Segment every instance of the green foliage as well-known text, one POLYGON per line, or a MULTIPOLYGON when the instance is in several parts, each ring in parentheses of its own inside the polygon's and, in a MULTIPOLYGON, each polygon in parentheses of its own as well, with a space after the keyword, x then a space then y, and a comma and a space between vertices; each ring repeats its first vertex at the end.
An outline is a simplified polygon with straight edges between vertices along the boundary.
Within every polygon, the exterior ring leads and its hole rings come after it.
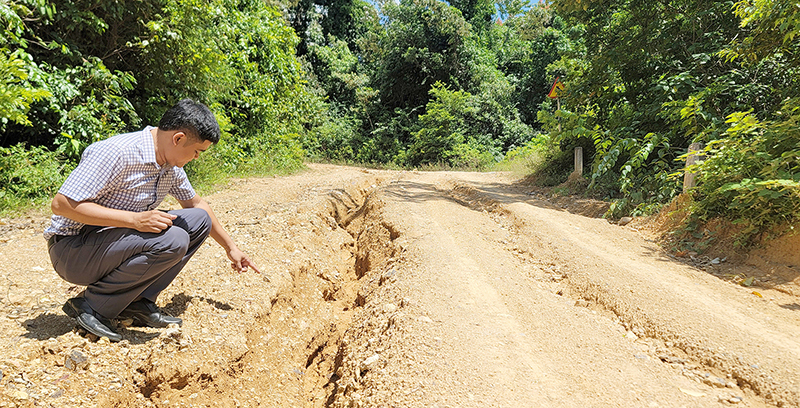
POLYGON ((442 162, 455 155, 454 148, 466 142, 465 131, 466 116, 474 113, 474 107, 468 105, 470 94, 463 91, 451 91, 438 82, 431 90, 434 100, 428 103, 427 112, 419 118, 421 128, 414 136, 414 143, 408 153, 408 162, 413 165, 418 165, 422 163, 437 163, 442 162))
POLYGON ((495 2, 491 0, 453 0, 448 3, 459 10, 460 10, 465 20, 470 23, 474 31, 480 33, 488 30, 492 23, 494 12, 495 14, 495 2))
POLYGON ((21 208, 41 205, 51 199, 74 166, 70 163, 65 164, 58 158, 57 154, 40 147, 27 148, 21 144, 6 148, 0 146, 0 213, 4 214, 17 212, 21 208))
POLYGON ((524 145, 515 147, 507 151, 502 162, 498 163, 495 167, 500 170, 505 170, 524 175, 535 173, 542 171, 544 167, 546 157, 553 148, 551 138, 546 134, 539 133, 526 143, 524 145))
POLYGON ((358 109, 358 105, 369 98, 369 94, 374 93, 368 86, 369 78, 366 74, 358 72, 358 59, 350 50, 346 42, 331 36, 328 41, 328 45, 313 43, 309 44, 309 52, 308 56, 319 87, 323 90, 329 101, 333 102, 341 106, 347 106, 353 109, 358 109))
POLYGON ((352 115, 341 114, 330 107, 326 107, 328 111, 321 115, 321 123, 316 124, 312 131, 312 135, 304 145, 310 157, 319 160, 330 160, 338 162, 346 162, 354 160, 355 155, 353 147, 354 141, 359 139, 358 133, 359 125, 356 118, 352 115))
POLYGON ((526 11, 522 11, 523 4, 516 0, 502 3, 501 15, 506 17, 504 24, 494 26, 491 34, 487 36, 488 44, 497 56, 497 66, 515 87, 514 91, 508 94, 511 103, 518 108, 521 120, 530 126, 537 128, 541 126, 537 121, 537 113, 554 79, 547 72, 547 66, 559 59, 558 51, 566 46, 568 42, 566 34, 557 28, 561 24, 561 20, 553 15, 551 11, 539 3, 526 11))
MULTIPOLYGON (((800 220, 800 111, 800 89, 797 78, 800 59, 794 39, 800 28, 800 11, 789 2, 772 2, 756 0, 736 2, 735 13, 741 20, 740 26, 749 30, 732 41, 730 46, 718 52, 728 61, 742 61, 742 72, 770 71, 770 75, 780 78, 780 83, 760 76, 750 82, 758 85, 744 86, 744 90, 756 95, 752 100, 756 101, 760 98, 769 102, 746 104, 727 116, 724 125, 717 121, 704 126, 701 134, 722 134, 710 142, 705 150, 706 159, 692 169, 699 172, 699 184, 693 191, 692 214, 683 228, 690 230, 715 217, 725 217, 742 227, 737 242, 742 245, 750 245, 765 233, 781 233, 780 228, 790 227, 800 220)), ((684 119, 694 121, 695 112, 703 113, 700 107, 706 98, 702 93, 692 105, 686 105, 684 119)))
POLYGON ((304 79, 305 75, 294 53, 298 38, 276 10, 260 0, 124 0, 112 2, 97 2, 93 0, 26 0, 22 2, 5 1, 0 4, 0 74, 0 146, 26 145, 47 147, 70 167, 88 144, 120 132, 139 128, 144 123, 155 124, 166 109, 184 96, 197 99, 212 107, 221 123, 226 123, 224 142, 212 149, 201 166, 210 171, 208 181, 224 176, 280 171, 299 168, 304 156, 303 146, 320 114, 320 97, 308 92, 304 79))
POLYGON ((286 135, 300 133, 311 97, 302 86, 302 71, 293 51, 298 39, 292 30, 284 25, 278 12, 255 0, 218 0, 209 2, 190 0, 169 0, 164 8, 164 16, 148 23, 148 38, 141 41, 146 74, 141 82, 145 96, 141 101, 145 117, 153 123, 167 107, 183 96, 192 96, 209 104, 220 104, 224 113, 230 117, 237 143, 248 152, 255 153, 254 146, 263 143, 294 143, 286 135), (163 66, 170 66, 165 72, 163 66))
POLYGON ((520 122, 518 118, 509 114, 493 95, 490 89, 480 95, 473 95, 465 91, 451 90, 441 83, 435 83, 430 92, 433 98, 427 105, 425 114, 421 115, 418 120, 419 128, 413 135, 413 143, 401 160, 405 163, 415 166, 426 163, 444 164, 455 167, 465 167, 484 168, 501 158, 504 145, 517 146, 525 144, 532 136, 529 128, 520 122))
POLYGON ((590 192, 616 198, 608 215, 618 216, 651 212, 680 192, 679 180, 671 175, 682 169, 681 157, 690 143, 698 141, 709 142, 726 138, 726 117, 738 111, 755 109, 759 118, 769 119, 777 113, 776 102, 795 94, 798 85, 792 70, 784 71, 784 60, 776 55, 762 59, 748 68, 721 57, 733 39, 747 35, 734 14, 733 2, 705 2, 697 0, 679 0, 656 4, 629 2, 606 3, 577 0, 562 0, 554 3, 557 13, 576 29, 568 37, 570 42, 560 45, 561 59, 548 68, 553 76, 561 75, 569 93, 562 98, 560 110, 547 101, 537 116, 565 150, 582 145, 592 165, 590 192))
POLYGON ((29 55, 17 47, 26 43, 21 37, 24 32, 24 24, 22 18, 30 15, 31 11, 22 5, 11 2, 2 2, 0 6, 0 22, 4 25, 2 35, 0 35, 0 131, 5 131, 8 123, 12 122, 22 125, 32 124, 27 115, 31 104, 51 95, 47 91, 33 87, 27 81, 30 75, 30 71, 35 68, 31 63, 29 55))
POLYGON ((785 104, 779 119, 772 121, 760 121, 750 112, 735 113, 729 116, 726 137, 706 146, 706 159, 694 169, 700 173, 698 186, 693 192, 694 200, 691 222, 706 221, 714 217, 723 216, 742 226, 739 239, 740 244, 748 244, 760 234, 778 227, 795 225, 800 219, 800 99, 792 99, 785 104))
POLYGON ((386 44, 383 48, 382 63, 376 76, 382 103, 391 110, 398 107, 408 109, 425 106, 429 98, 429 90, 434 83, 438 82, 459 87, 469 81, 467 63, 470 59, 465 45, 470 29, 457 9, 437 0, 402 0, 399 4, 387 3, 384 10, 388 20, 386 26, 387 35, 386 44))
POLYGON ((13 54, 7 53, 8 49, 2 49, 0 55, 0 130, 4 130, 9 121, 28 126, 32 124, 27 116, 31 103, 52 95, 43 89, 32 89, 24 85, 24 81, 28 79, 28 74, 24 60, 20 58, 18 53, 13 54))
POLYGON ((741 18, 741 26, 751 28, 747 35, 733 41, 731 48, 722 51, 721 54, 731 59, 740 58, 750 63, 757 63, 763 59, 779 53, 785 56, 789 65, 793 68, 798 68, 800 64, 800 55, 798 55, 798 45, 795 39, 800 32, 800 9, 797 4, 790 1, 750 0, 737 1, 735 8, 736 15, 741 18))

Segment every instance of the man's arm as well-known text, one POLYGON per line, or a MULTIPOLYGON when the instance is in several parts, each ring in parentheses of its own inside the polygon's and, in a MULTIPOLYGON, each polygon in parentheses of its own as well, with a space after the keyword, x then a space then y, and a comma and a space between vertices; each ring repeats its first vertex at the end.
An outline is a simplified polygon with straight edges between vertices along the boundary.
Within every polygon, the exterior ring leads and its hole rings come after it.
POLYGON ((259 273, 260 272, 255 265, 244 252, 239 249, 216 217, 208 203, 197 194, 191 200, 178 200, 180 204, 183 208, 201 208, 207 212, 211 220, 212 224, 210 236, 226 250, 228 258, 232 261, 231 267, 238 272, 246 271, 248 267, 254 268, 252 269, 259 273))
POLYGON ((50 204, 53 213, 87 225, 115 227, 130 228, 142 232, 158 233, 172 225, 172 221, 177 217, 162 211, 154 210, 142 212, 133 212, 108 208, 92 202, 86 201, 79 202, 69 198, 58 192, 50 204))

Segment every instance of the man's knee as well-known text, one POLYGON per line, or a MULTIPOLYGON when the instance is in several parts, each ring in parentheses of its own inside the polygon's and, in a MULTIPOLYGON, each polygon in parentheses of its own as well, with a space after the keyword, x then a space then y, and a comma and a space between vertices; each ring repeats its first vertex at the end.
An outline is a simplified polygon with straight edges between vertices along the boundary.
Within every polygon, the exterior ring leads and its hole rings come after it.
POLYGON ((198 233, 206 235, 210 232, 212 223, 209 214, 204 209, 198 208, 188 208, 180 210, 172 211, 170 213, 177 215, 178 217, 173 223, 189 232, 190 234, 194 234, 198 233))
POLYGON ((152 249, 159 252, 161 255, 174 257, 179 259, 183 257, 188 250, 190 239, 188 232, 180 228, 173 227, 165 229, 152 244, 152 249))

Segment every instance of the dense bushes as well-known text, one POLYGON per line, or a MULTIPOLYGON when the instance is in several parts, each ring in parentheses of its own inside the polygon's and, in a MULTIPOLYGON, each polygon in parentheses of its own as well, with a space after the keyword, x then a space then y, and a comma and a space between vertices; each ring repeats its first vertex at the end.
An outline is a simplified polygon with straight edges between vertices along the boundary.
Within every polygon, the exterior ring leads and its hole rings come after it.
POLYGON ((693 168, 700 173, 699 185, 693 192, 692 216, 687 219, 692 228, 718 216, 743 224, 742 244, 778 225, 790 225, 798 221, 800 167, 797 162, 797 99, 800 95, 796 33, 800 31, 800 15, 790 2, 676 0, 656 5, 624 1, 606 4, 562 0, 554 3, 558 13, 579 30, 550 71, 563 75, 569 91, 558 110, 545 105, 539 116, 554 138, 565 146, 586 145, 592 167, 590 191, 600 189, 616 200, 611 212, 616 216, 651 212, 682 191, 679 185, 685 151, 691 142, 706 143, 705 161, 693 168))
POLYGON ((39 205, 50 200, 56 192, 74 166, 71 162, 65 162, 57 159, 56 155, 44 148, 40 147, 26 148, 21 144, 5 148, 0 146, 0 210, 22 208, 39 205))
MULTIPOLYGON (((308 92, 303 81, 303 72, 294 52, 299 39, 275 9, 258 0, 160 0, 101 2, 86 0, 25 0, 0 3, 0 19, 3 23, 0 43, 0 146, 15 146, 5 156, 20 155, 19 160, 62 161, 67 166, 73 165, 88 144, 120 132, 134 130, 146 124, 155 124, 166 109, 181 98, 190 97, 209 104, 223 126, 223 141, 190 171, 203 167, 204 177, 213 181, 229 175, 297 168, 303 161, 302 140, 313 118, 312 109, 320 98, 308 92)), ((15 182, 14 186, 2 186, 5 194, 19 194, 23 191, 39 191, 44 195, 51 194, 48 189, 37 188, 38 180, 11 176, 12 168, 3 168, 4 176, 15 182)))

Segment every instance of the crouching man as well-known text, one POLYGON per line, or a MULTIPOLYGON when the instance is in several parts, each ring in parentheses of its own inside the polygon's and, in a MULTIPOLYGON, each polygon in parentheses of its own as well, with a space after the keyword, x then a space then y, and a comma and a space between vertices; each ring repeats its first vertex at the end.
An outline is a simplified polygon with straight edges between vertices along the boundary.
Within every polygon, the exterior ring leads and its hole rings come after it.
POLYGON ((62 309, 88 332, 118 342, 122 338, 115 330, 114 320, 119 318, 132 319, 135 324, 153 327, 165 327, 171 324, 182 324, 181 319, 164 314, 155 304, 157 297, 173 280, 209 235, 225 249, 234 269, 241 272, 251 268, 259 272, 248 256, 239 249, 217 219, 207 202, 195 193, 182 168, 219 140, 220 130, 214 114, 204 105, 185 98, 165 113, 157 127, 147 127, 140 131, 118 135, 91 145, 86 149, 78 166, 68 177, 52 201, 53 218, 44 233, 54 270, 66 281, 87 287, 82 294, 67 301, 62 309), (184 209, 171 211, 156 210, 167 194, 173 195, 184 209))

